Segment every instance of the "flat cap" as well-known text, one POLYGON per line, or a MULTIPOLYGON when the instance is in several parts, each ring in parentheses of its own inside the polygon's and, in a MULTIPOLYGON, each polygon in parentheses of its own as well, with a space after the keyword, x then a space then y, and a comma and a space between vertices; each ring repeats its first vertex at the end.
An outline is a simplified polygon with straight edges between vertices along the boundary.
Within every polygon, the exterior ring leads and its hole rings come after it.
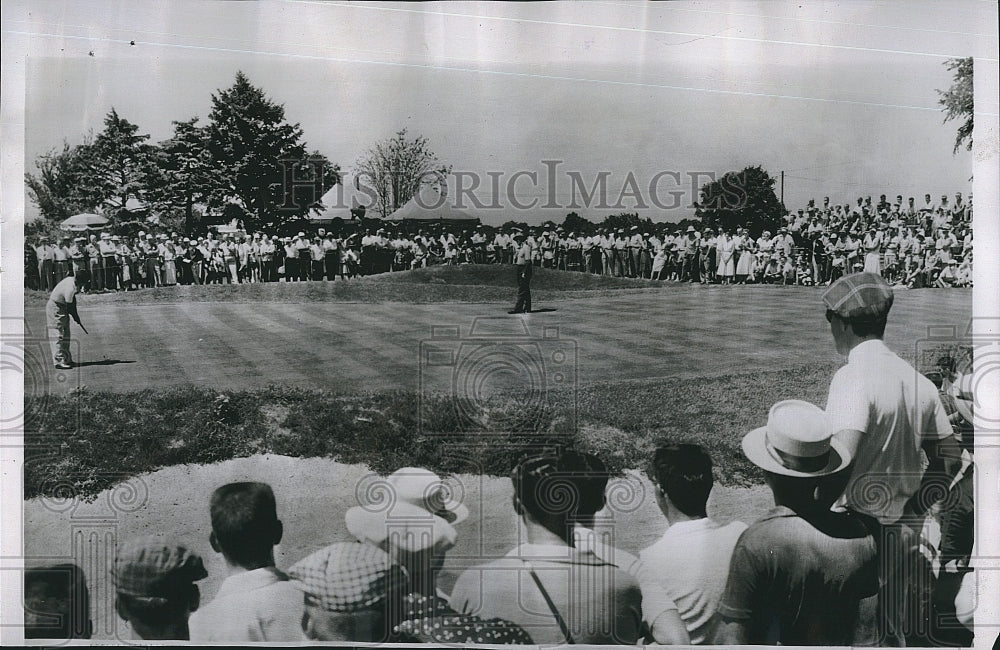
POLYGON ((200 557, 181 546, 166 542, 154 536, 147 536, 132 540, 118 548, 112 573, 116 591, 133 596, 151 598, 166 598, 176 593, 179 588, 207 577, 207 572, 200 557))
POLYGON ((352 612, 373 607, 388 599, 392 593, 403 594, 408 581, 404 570, 392 561, 388 554, 375 546, 358 542, 339 542, 326 547, 302 559, 288 570, 288 574, 299 588, 305 593, 307 602, 329 612, 352 612))
POLYGON ((868 272, 861 272, 843 276, 831 285, 823 294, 823 301, 827 308, 845 320, 879 320, 887 315, 892 305, 894 297, 893 290, 880 274, 868 272))

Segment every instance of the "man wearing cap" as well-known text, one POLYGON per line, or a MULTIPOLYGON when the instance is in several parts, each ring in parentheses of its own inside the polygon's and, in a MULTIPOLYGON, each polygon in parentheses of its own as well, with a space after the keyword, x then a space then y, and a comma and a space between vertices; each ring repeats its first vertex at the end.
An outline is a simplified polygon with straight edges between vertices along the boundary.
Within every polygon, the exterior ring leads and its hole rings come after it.
POLYGON ((787 399, 772 406, 766 425, 747 434, 742 442, 744 456, 764 471, 765 480, 773 494, 775 507, 752 525, 740 537, 734 549, 726 586, 718 610, 721 622, 715 643, 739 645, 850 645, 870 641, 867 627, 859 624, 859 609, 863 601, 875 595, 878 589, 876 543, 861 517, 853 513, 830 511, 848 479, 852 457, 844 444, 835 438, 824 410, 807 402, 787 399))
POLYGON ((880 597, 880 611, 887 628, 881 632, 899 641, 905 632, 904 618, 907 555, 921 526, 934 486, 955 476, 960 450, 935 385, 885 346, 883 336, 894 293, 882 277, 872 273, 855 273, 839 279, 822 295, 837 353, 847 356, 847 364, 837 371, 831 383, 826 410, 836 436, 855 460, 844 495, 839 503, 856 512, 875 518, 879 523, 880 565, 884 587, 880 597), (926 455, 927 466, 925 470, 921 450, 926 455))
POLYGON ((80 270, 86 268, 86 264, 84 255, 83 246, 86 240, 82 237, 75 237, 69 248, 69 257, 71 264, 70 270, 72 275, 80 270))
POLYGON ((38 264, 40 283, 40 289, 46 291, 51 291, 56 285, 54 273, 55 246, 51 243, 48 237, 41 237, 39 240, 39 245, 35 248, 38 264))
POLYGON ((131 540, 118 549, 112 573, 116 596, 116 610, 120 617, 129 623, 135 640, 189 640, 188 620, 190 615, 200 605, 200 591, 195 583, 208 575, 199 556, 180 546, 164 542, 153 535, 131 540))
POLYGON ((289 568, 290 583, 302 593, 304 612, 300 622, 304 638, 310 640, 341 642, 393 642, 402 640, 392 635, 392 627, 395 623, 402 599, 408 590, 407 577, 402 568, 393 563, 389 555, 377 547, 355 542, 339 542, 312 553, 289 568))
POLYGON ((147 288, 155 287, 159 285, 159 251, 152 234, 147 233, 144 240, 141 243, 143 263, 145 274, 145 283, 147 288))
POLYGON ((69 247, 69 238, 63 238, 53 245, 53 278, 55 283, 57 283, 69 275, 69 266, 68 262, 70 254, 69 247))
POLYGON ((103 286, 106 290, 115 291, 118 289, 117 251, 109 233, 105 232, 101 234, 99 245, 100 254, 102 258, 103 280, 103 286))

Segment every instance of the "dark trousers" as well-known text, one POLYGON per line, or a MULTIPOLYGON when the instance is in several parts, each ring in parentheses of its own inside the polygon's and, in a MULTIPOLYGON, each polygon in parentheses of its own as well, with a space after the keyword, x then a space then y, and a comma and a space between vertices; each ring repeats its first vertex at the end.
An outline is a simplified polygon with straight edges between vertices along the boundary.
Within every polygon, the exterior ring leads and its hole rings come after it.
POLYGON ((39 264, 40 289, 51 292, 54 288, 55 284, 54 277, 53 260, 42 260, 39 264))
POLYGON ((286 282, 297 281, 299 276, 299 262, 298 258, 287 257, 284 264, 285 272, 285 278, 286 282))
POLYGON ((276 273, 276 266, 274 260, 263 260, 261 263, 261 278, 263 282, 273 282, 277 280, 276 273))
POLYGON ((103 257, 104 281, 104 288, 110 290, 117 290, 118 286, 118 266, 116 258, 109 256, 107 257, 103 257))
POLYGON ((100 257, 92 258, 89 261, 91 280, 91 287, 96 291, 101 291, 104 287, 104 281, 102 261, 100 257))
POLYGON ((311 267, 312 265, 311 252, 304 250, 300 250, 298 259, 299 277, 300 281, 306 281, 310 280, 311 267))
POLYGON ((589 262, 588 264, 590 273, 601 275, 602 273, 602 267, 601 252, 598 248, 588 252, 587 254, 589 262))
POLYGON ((520 312, 531 312, 531 306, 530 281, 533 273, 532 264, 525 264, 517 267, 517 285, 518 289, 517 296, 517 301, 513 311, 520 312))

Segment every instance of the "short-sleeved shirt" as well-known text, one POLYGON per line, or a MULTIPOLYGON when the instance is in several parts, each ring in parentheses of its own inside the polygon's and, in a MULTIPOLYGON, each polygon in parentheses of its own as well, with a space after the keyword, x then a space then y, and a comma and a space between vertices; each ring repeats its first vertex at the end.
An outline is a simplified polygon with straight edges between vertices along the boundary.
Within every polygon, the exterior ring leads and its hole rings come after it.
POLYGON ((598 558, 594 553, 567 546, 523 544, 504 557, 462 572, 455 585, 449 604, 456 611, 485 618, 499 618, 518 624, 539 645, 563 644, 567 641, 552 612, 531 576, 529 565, 533 569, 568 627, 576 643, 593 644, 634 644, 641 636, 641 594, 637 580, 626 572, 598 558))
POLYGON ((837 371, 831 383, 826 411, 834 431, 851 430, 861 431, 863 435, 853 459, 850 480, 840 501, 853 510, 878 518, 884 525, 898 521, 908 499, 918 490, 923 474, 921 449, 923 441, 946 438, 953 432, 935 385, 877 339, 861 342, 850 351, 847 364, 837 371))
POLYGON ((644 611, 648 594, 662 588, 677 605, 679 614, 688 631, 692 645, 712 642, 717 619, 714 615, 726 584, 732 553, 740 536, 748 526, 739 520, 723 525, 707 517, 694 520, 677 522, 671 525, 660 539, 640 553, 643 569, 640 579, 644 611))
POLYGON ((302 591, 295 587, 285 574, 273 567, 265 567, 230 576, 222 584, 214 600, 193 613, 189 619, 190 639, 195 642, 296 642, 305 640, 301 625, 304 608, 302 591))
POLYGON ((748 629, 747 643, 769 645, 852 645, 860 600, 877 594, 879 583, 875 540, 859 516, 852 513, 825 513, 822 521, 811 523, 786 507, 780 506, 773 509, 744 532, 737 543, 730 564, 729 575, 718 611, 724 619, 744 623, 748 629))

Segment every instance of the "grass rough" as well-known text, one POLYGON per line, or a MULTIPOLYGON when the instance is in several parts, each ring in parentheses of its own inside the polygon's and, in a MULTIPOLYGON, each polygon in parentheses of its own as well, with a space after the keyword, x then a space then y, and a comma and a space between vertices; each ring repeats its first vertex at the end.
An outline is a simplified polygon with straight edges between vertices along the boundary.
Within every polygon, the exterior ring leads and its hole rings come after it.
POLYGON ((480 405, 474 421, 447 395, 423 395, 410 391, 384 391, 348 396, 276 385, 257 390, 221 391, 191 385, 162 391, 92 392, 85 390, 59 396, 47 395, 37 431, 27 432, 24 497, 57 496, 67 490, 86 498, 136 475, 179 464, 206 464, 264 453, 301 457, 327 457, 341 462, 365 464, 383 474, 405 466, 424 466, 444 474, 467 473, 506 476, 524 454, 551 446, 572 447, 598 453, 615 472, 646 468, 653 449, 664 442, 693 441, 704 445, 715 460, 717 479, 724 485, 742 486, 760 483, 761 473, 742 456, 739 440, 750 430, 765 423, 770 405, 782 399, 799 398, 823 405, 828 382, 836 368, 831 364, 815 363, 796 368, 687 379, 676 378, 596 384, 574 391, 550 392, 541 407, 524 416, 525 396, 512 393, 495 395, 480 405))

